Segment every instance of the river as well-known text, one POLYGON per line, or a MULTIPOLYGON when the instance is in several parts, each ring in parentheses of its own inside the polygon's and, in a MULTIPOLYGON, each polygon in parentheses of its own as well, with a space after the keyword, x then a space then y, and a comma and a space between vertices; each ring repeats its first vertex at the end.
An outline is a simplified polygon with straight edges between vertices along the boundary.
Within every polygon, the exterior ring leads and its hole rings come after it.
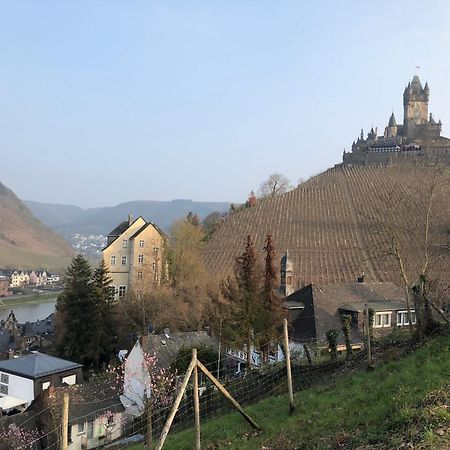
POLYGON ((6 319, 12 309, 19 323, 31 322, 44 319, 54 312, 55 308, 56 298, 40 301, 35 303, 31 302, 25 302, 21 304, 9 304, 5 302, 5 305, 0 306, 0 320, 6 319))

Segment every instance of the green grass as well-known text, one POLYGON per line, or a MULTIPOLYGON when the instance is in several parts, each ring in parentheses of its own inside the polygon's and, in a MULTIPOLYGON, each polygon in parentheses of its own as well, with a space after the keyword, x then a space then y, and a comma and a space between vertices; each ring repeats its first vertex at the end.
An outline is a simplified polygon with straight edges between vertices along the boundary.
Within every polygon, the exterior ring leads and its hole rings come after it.
POLYGON ((12 298, 8 297, 4 297, 0 298, 1 303, 0 308, 3 307, 18 306, 28 304, 33 304, 55 300, 55 302, 60 292, 58 291, 54 291, 50 292, 45 292, 41 293, 35 292, 29 294, 25 294, 20 296, 15 296, 12 298))
MULTIPOLYGON (((230 413, 220 417, 201 422, 202 448, 209 449, 223 448, 234 449, 309 449, 347 448, 382 449, 398 448, 403 444, 413 443, 415 448, 446 448, 450 443, 450 415, 446 406, 450 404, 450 388, 445 384, 450 382, 450 336, 440 336, 430 340, 413 353, 403 358, 388 362, 371 371, 342 375, 336 382, 295 393, 297 410, 290 414, 286 395, 270 397, 245 409, 264 430, 256 434, 238 413, 230 413), (440 389, 439 394, 430 394, 431 401, 426 400, 427 395, 440 389)), ((192 449, 194 445, 194 432, 191 428, 180 432, 169 434, 164 449, 192 449)), ((136 450, 143 446, 134 446, 136 450)))

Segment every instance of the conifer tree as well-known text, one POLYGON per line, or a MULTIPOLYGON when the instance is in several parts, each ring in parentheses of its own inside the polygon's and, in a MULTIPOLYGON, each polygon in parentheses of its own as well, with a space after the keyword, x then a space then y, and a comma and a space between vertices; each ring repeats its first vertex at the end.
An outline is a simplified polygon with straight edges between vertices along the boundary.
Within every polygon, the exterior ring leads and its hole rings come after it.
POLYGON ((261 275, 257 266, 256 253, 253 241, 250 235, 248 235, 245 250, 242 255, 235 259, 234 273, 233 277, 229 277, 222 287, 222 293, 225 299, 229 301, 230 306, 227 330, 231 343, 238 346, 246 345, 247 350, 247 364, 248 370, 251 370, 251 347, 254 340, 254 335, 261 331, 262 302, 260 301, 261 287, 261 275))
POLYGON ((109 275, 108 269, 103 258, 98 267, 94 272, 91 292, 93 312, 94 314, 93 321, 91 355, 94 365, 98 369, 103 364, 107 364, 113 351, 114 341, 117 335, 116 330, 114 312, 114 289, 111 285, 112 280, 109 275))
POLYGON ((71 265, 68 267, 65 282, 64 290, 57 300, 56 309, 56 325, 57 349, 60 356, 89 366, 93 360, 90 357, 92 341, 93 314, 92 301, 92 289, 91 282, 92 274, 90 266, 88 262, 81 254, 72 259, 71 265))
POLYGON ((261 337, 261 348, 264 361, 267 361, 271 342, 277 335, 275 327, 281 325, 282 315, 281 300, 276 296, 277 280, 277 272, 275 268, 275 248, 272 235, 268 234, 266 239, 266 243, 264 248, 265 254, 265 260, 264 279, 262 295, 262 306, 263 310, 261 320, 261 328, 266 331, 261 337))

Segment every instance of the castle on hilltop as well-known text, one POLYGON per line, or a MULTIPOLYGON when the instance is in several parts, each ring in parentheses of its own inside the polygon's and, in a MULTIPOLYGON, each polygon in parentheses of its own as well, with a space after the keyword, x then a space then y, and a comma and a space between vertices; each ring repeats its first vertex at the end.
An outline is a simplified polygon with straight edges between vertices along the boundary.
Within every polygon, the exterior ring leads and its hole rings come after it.
POLYGON ((423 88, 417 74, 405 88, 403 95, 403 105, 404 109, 403 124, 397 124, 394 113, 391 114, 383 135, 378 135, 378 129, 372 127, 366 138, 362 129, 358 139, 353 142, 351 152, 343 152, 343 165, 366 165, 379 164, 383 165, 400 164, 432 164, 437 162, 450 165, 450 139, 441 135, 442 124, 440 120, 436 122, 432 114, 428 112, 428 106, 430 90, 427 82, 423 88))

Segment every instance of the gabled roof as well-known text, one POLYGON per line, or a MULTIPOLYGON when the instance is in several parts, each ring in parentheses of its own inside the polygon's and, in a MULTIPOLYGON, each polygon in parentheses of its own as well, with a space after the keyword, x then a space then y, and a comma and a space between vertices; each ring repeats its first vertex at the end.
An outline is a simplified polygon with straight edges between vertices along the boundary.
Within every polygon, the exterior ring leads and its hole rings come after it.
POLYGON ((142 345, 144 351, 151 355, 155 354, 157 361, 157 366, 160 367, 168 368, 176 358, 180 349, 183 347, 193 347, 204 346, 216 349, 218 344, 216 339, 210 336, 204 331, 197 331, 195 332, 184 332, 154 335, 149 335, 143 338, 142 345))
POLYGON ((109 233, 108 234, 107 236, 111 236, 111 237, 115 236, 119 236, 128 229, 130 225, 128 221, 125 221, 121 223, 109 233))
POLYGON ((35 353, 23 356, 18 358, 0 361, 0 371, 6 372, 27 378, 36 379, 49 375, 79 368, 83 366, 77 363, 41 353, 35 353))
POLYGON ((144 225, 135 232, 129 239, 132 240, 134 239, 149 226, 153 226, 160 235, 162 235, 163 239, 167 237, 164 232, 157 227, 153 222, 146 222, 146 224, 144 225))

